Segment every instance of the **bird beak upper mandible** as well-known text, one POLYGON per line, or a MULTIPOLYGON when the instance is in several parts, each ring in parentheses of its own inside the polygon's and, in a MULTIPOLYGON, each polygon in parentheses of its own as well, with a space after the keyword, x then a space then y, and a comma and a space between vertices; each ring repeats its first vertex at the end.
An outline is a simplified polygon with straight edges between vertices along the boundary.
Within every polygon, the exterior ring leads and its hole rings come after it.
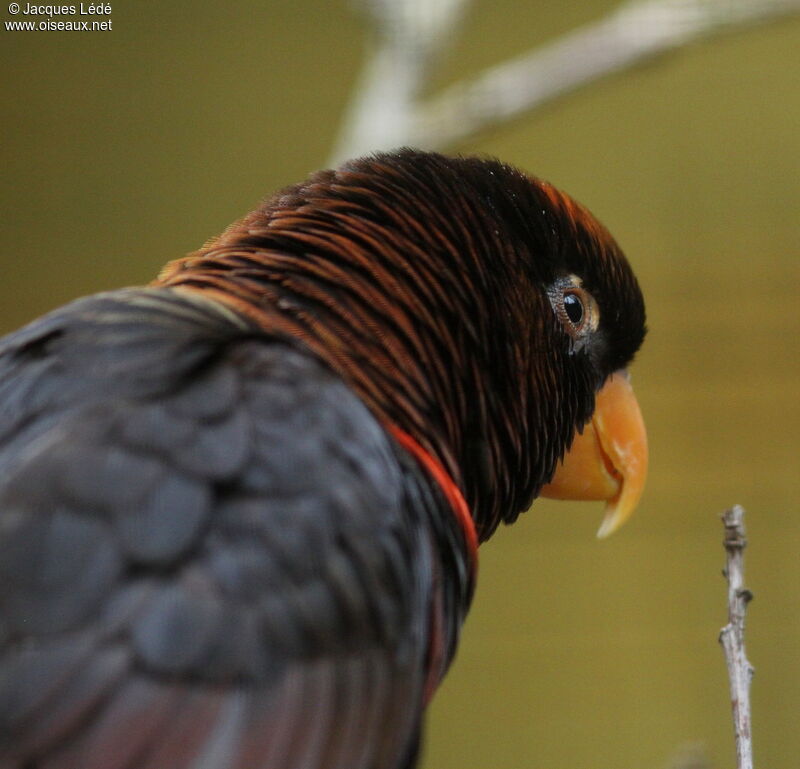
POLYGON ((588 500, 606 500, 604 519, 596 535, 602 539, 617 530, 632 514, 642 494, 646 478, 648 461, 647 437, 640 409, 625 371, 618 371, 609 378, 596 396, 595 412, 580 434, 576 435, 569 451, 558 465, 554 477, 541 491, 542 496, 559 499, 588 500))

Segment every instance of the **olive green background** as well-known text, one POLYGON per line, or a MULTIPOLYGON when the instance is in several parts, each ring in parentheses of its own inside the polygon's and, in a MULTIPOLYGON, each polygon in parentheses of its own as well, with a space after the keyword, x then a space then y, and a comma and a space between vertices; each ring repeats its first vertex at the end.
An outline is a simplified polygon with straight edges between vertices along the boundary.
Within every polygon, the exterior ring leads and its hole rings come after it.
MULTIPOLYGON (((749 509, 748 581, 756 596, 748 616, 748 651, 757 671, 753 691, 756 764, 773 769, 796 768, 800 751, 800 479, 797 454, 800 243, 800 20, 791 20, 729 34, 582 90, 453 150, 494 154, 553 181, 586 203, 616 234, 636 268, 648 301, 650 335, 633 371, 651 442, 651 479, 637 516, 608 542, 595 541, 600 505, 542 502, 483 548, 478 593, 456 664, 431 707, 424 769, 661 769, 683 744, 702 742, 716 767, 734 766, 726 675, 716 633, 726 620, 719 511, 737 501, 749 509)), ((112 32, 0 32, 3 185, 1 194, 0 331, 6 331, 75 296, 149 280, 164 262, 193 249, 276 187, 297 180, 325 162, 362 57, 363 29, 344 0, 205 2, 113 2, 112 32)), ((438 72, 437 88, 593 19, 613 6, 601 0, 573 4, 476 0, 451 56, 438 72)))

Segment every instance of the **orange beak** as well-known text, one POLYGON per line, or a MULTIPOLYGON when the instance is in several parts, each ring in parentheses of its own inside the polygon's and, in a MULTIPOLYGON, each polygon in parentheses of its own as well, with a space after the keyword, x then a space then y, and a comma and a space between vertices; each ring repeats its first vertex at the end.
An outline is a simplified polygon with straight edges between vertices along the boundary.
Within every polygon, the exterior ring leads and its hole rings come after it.
POLYGON ((596 535, 602 539, 617 530, 632 514, 643 492, 647 472, 648 454, 646 433, 640 409, 625 371, 618 371, 609 378, 597 395, 595 412, 581 433, 577 434, 568 453, 558 465, 554 477, 541 491, 541 496, 558 499, 583 500, 606 500, 604 519, 596 535))

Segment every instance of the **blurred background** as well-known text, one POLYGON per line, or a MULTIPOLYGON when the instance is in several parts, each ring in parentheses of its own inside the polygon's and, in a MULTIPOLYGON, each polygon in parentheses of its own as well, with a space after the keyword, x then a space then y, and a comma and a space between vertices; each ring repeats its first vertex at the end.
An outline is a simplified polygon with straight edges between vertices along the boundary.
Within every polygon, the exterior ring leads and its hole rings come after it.
MULTIPOLYGON (((748 613, 748 654, 756 669, 753 692, 756 762, 774 769, 796 767, 800 746, 800 474, 798 465, 800 300, 800 20, 795 18, 739 31, 696 45, 577 91, 529 115, 448 149, 495 155, 552 181, 588 205, 619 238, 638 274, 647 298, 650 334, 633 372, 651 443, 651 477, 639 513, 610 541, 595 541, 601 506, 542 502, 482 548, 480 584, 455 665, 431 708, 423 769, 637 769, 666 767, 683 747, 700 744, 714 767, 732 767, 734 756, 727 678, 717 633, 727 620, 719 512, 736 501, 748 510, 747 582, 757 596, 748 613)), ((150 280, 163 263, 199 246, 275 188, 300 179, 327 161, 362 61, 365 26, 344 0, 113 3, 112 32, 0 32, 3 185, 0 194, 0 331, 5 332, 78 295, 150 280)), ((431 87, 440 88, 599 17, 615 6, 605 0, 565 3, 476 0, 431 87)))

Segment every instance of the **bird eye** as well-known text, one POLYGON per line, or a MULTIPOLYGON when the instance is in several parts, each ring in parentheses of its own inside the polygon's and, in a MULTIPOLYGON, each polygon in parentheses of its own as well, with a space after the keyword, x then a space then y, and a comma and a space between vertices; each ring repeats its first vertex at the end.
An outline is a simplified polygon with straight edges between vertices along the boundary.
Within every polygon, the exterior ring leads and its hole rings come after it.
POLYGON ((568 275, 556 279, 549 287, 547 291, 554 311, 566 332, 577 341, 596 331, 599 325, 599 308, 592 294, 583 287, 580 277, 573 275, 568 275))
POLYGON ((563 299, 563 303, 565 314, 575 327, 580 327, 584 317, 584 309, 583 304, 579 296, 575 293, 565 293, 563 299))

